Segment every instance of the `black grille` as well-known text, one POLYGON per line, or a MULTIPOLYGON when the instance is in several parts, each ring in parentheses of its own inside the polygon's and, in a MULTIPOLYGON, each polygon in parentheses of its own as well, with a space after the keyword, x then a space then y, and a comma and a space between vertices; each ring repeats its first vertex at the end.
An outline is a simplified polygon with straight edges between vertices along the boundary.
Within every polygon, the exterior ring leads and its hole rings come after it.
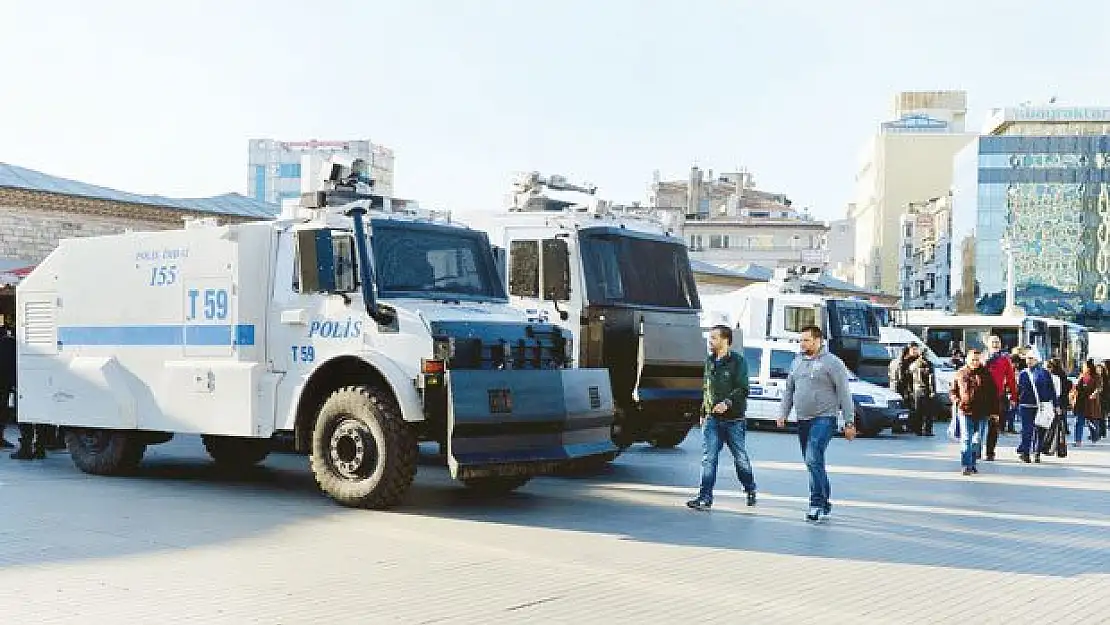
POLYGON ((588 390, 589 396, 589 401, 591 409, 599 409, 601 406, 601 401, 599 387, 595 386, 591 386, 588 390))

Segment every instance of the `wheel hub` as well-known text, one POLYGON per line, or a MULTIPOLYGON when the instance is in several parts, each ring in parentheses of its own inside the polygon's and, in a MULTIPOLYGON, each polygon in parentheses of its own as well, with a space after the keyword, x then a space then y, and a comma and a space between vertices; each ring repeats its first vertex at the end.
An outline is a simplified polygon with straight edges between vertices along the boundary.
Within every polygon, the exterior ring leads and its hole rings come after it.
POLYGON ((96 454, 102 453, 108 446, 110 441, 108 433, 102 430, 90 429, 84 429, 79 431, 79 437, 82 446, 91 453, 96 454))
POLYGON ((352 419, 347 419, 339 424, 330 437, 329 450, 329 459, 336 472, 348 479, 364 479, 372 473, 378 461, 378 451, 372 434, 362 422, 352 419))

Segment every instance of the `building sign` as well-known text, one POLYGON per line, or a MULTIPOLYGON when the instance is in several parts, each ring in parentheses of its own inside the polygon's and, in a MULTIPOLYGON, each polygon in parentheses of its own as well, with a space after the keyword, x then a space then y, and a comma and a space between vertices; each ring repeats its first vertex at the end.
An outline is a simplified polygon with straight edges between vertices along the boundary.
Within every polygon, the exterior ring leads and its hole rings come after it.
POLYGON ((1110 122, 1110 107, 1021 107, 1004 109, 1004 121, 1014 122, 1110 122))

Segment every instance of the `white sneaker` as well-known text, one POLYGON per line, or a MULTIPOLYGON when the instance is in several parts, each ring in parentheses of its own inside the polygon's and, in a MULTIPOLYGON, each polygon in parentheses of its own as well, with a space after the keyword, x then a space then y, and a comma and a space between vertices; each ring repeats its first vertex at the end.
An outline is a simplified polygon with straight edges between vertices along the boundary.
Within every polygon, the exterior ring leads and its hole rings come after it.
POLYGON ((820 507, 815 506, 811 506, 808 511, 805 517, 807 521, 814 522, 818 522, 823 511, 820 507))

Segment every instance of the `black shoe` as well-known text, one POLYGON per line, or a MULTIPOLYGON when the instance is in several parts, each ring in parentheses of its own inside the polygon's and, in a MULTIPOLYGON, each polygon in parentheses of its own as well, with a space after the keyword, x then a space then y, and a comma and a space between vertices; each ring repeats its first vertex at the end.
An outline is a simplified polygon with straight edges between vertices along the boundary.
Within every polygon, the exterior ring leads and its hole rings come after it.
POLYGON ((978 474, 979 472, 977 468, 977 467, 972 466, 974 467, 970 467, 970 470, 972 474, 978 474))
POLYGON ((699 498, 694 499, 686 502, 687 507, 696 510, 707 511, 711 509, 712 504, 703 500, 699 498))
POLYGON ((754 491, 747 492, 746 500, 747 506, 756 506, 756 492, 754 491))
POLYGON ((805 519, 811 522, 817 522, 820 520, 821 512, 822 512, 821 508, 815 506, 811 506, 808 510, 805 519))
POLYGON ((995 459, 995 455, 993 454, 989 454, 985 457, 985 461, 994 461, 995 459))
POLYGON ((1024 453, 1019 455, 1022 462, 1027 463, 1031 463, 1031 459, 1029 454, 1028 453, 1024 453))
POLYGON ((1041 461, 1041 455, 1040 453, 1036 453, 1034 457, 1034 462, 1036 463, 1040 463, 1041 461))

